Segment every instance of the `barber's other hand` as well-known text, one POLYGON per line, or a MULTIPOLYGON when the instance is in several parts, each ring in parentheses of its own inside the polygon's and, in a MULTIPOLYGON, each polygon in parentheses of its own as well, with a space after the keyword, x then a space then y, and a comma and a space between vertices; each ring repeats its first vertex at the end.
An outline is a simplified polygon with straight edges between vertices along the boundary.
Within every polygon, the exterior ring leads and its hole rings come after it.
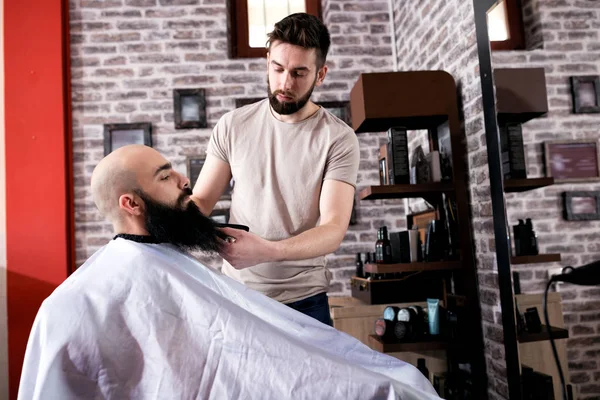
POLYGON ((275 243, 264 239, 252 233, 246 232, 242 230, 229 228, 219 229, 232 239, 224 241, 220 255, 232 265, 235 269, 242 269, 273 260, 275 249, 275 243))

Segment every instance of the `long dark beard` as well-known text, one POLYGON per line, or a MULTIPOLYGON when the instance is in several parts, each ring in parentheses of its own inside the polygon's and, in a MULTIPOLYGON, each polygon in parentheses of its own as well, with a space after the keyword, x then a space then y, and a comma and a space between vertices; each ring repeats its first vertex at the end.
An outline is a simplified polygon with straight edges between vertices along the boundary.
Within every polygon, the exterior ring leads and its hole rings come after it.
POLYGON ((287 95, 284 91, 277 90, 274 92, 271 91, 269 79, 267 75, 268 96, 269 100, 271 106, 275 112, 281 115, 290 115, 295 113, 302 109, 306 105, 310 98, 314 89, 316 81, 316 77, 310 90, 302 97, 296 101, 292 102, 281 102, 275 97, 279 94, 287 95))
POLYGON ((221 243, 218 238, 223 237, 223 233, 216 228, 214 221, 204 215, 193 201, 189 201, 186 207, 182 206, 184 201, 193 192, 187 187, 178 200, 176 206, 169 206, 156 201, 139 189, 135 192, 141 197, 145 204, 145 228, 159 242, 172 244, 186 250, 198 250, 211 253, 218 252, 221 248, 221 243))

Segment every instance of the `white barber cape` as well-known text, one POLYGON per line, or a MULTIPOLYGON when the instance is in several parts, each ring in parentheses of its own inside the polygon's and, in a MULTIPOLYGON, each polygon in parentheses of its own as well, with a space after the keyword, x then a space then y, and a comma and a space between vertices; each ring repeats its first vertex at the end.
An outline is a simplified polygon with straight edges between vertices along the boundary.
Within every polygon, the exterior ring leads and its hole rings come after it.
POLYGON ((271 299, 203 265, 190 256, 169 245, 137 243, 120 238, 112 241, 98 251, 44 301, 36 317, 27 347, 18 396, 20 400, 31 399, 224 399, 278 399, 342 399, 439 399, 431 385, 418 370, 409 364, 372 350, 357 340, 271 299))

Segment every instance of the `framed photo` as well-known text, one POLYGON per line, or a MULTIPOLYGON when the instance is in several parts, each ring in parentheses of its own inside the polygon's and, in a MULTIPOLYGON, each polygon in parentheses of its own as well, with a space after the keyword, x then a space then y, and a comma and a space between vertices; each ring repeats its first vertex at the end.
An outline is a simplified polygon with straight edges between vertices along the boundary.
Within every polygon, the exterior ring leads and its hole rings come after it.
POLYGON ((571 86, 573 106, 573 113, 600 113, 600 76, 576 76, 570 78, 571 82, 571 86))
POLYGON ((205 89, 173 89, 174 109, 175 129, 198 128, 207 128, 205 89))
MULTIPOLYGON (((187 174, 193 188, 200 174, 200 172, 205 162, 205 157, 187 157, 187 174)), ((219 200, 231 200, 231 194, 233 190, 234 181, 235 180, 231 179, 229 184, 219 200)))
POLYGON ((348 125, 351 126, 351 120, 350 103, 347 101, 343 101, 341 102, 316 102, 314 103, 324 108, 331 113, 342 120, 348 125))
POLYGON ((104 124, 104 154, 105 156, 112 152, 112 151, 129 144, 141 144, 152 147, 151 135, 152 125, 151 123, 143 122, 137 123, 104 124))
POLYGON ((600 191, 572 191, 563 193, 564 201, 564 216, 566 220, 575 221, 596 220, 600 220, 600 191))
POLYGON ((565 140, 549 141, 545 142, 545 158, 546 176, 555 178, 555 183, 574 182, 591 182, 600 180, 600 161, 599 142, 595 139, 584 139, 580 140, 565 140))
POLYGON ((210 218, 219 223, 228 223, 229 219, 230 210, 228 209, 216 209, 214 210, 213 210, 210 216, 210 218))
POLYGON ((247 105, 255 103, 264 99, 265 98, 238 98, 240 99, 235 99, 235 108, 239 108, 244 106, 247 105))

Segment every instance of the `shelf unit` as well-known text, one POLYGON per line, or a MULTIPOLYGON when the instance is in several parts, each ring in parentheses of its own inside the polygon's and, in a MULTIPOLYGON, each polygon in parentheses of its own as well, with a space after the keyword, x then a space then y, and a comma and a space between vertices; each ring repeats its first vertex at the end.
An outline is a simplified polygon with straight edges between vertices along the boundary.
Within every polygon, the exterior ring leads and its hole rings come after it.
POLYGON ((419 262, 395 264, 374 264, 368 263, 363 266, 364 272, 379 274, 386 273, 420 272, 446 271, 453 270, 457 270, 462 268, 462 264, 461 261, 441 261, 437 262, 419 262))
MULTIPOLYGON (((495 91, 484 92, 484 96, 497 97, 496 110, 498 125, 500 126, 510 123, 524 123, 532 119, 545 115, 548 111, 548 103, 544 68, 497 68, 493 70, 495 91)), ((512 332, 507 336, 507 332, 514 329, 513 318, 506 317, 506 321, 510 321, 509 327, 504 323, 505 335, 504 339, 507 364, 507 371, 514 371, 509 373, 509 392, 514 394, 520 392, 521 381, 519 376, 514 374, 520 371, 521 363, 539 371, 552 375, 556 398, 560 398, 560 382, 549 358, 549 344, 545 343, 549 338, 545 325, 540 333, 522 333, 513 340, 512 332)), ((503 179, 504 193, 520 193, 554 185, 554 178, 532 178, 528 179, 503 179)), ((561 261, 561 254, 542 254, 533 256, 511 256, 508 270, 499 270, 499 276, 512 276, 512 265, 553 263, 561 261)), ((551 319, 553 338, 558 339, 568 338, 568 331, 560 326, 564 325, 559 299, 554 301, 554 323, 551 319)), ((514 298, 508 294, 513 292, 510 280, 503 280, 500 285, 501 308, 507 312, 515 307, 509 302, 514 298)), ((538 308, 538 314, 543 316, 539 299, 531 303, 535 295, 518 295, 515 299, 521 313, 527 307, 534 305, 538 308), (522 303, 531 302, 526 306, 522 303)), ((561 344, 563 361, 566 359, 564 343, 561 344)), ((568 376, 568 368, 565 362, 561 362, 566 375, 568 376)), ((498 179, 495 175, 492 179, 498 179)))
MULTIPOLYGON (((375 73, 361 74, 350 93, 350 103, 353 127, 356 133, 387 131, 390 127, 400 126, 410 130, 428 130, 430 150, 439 150, 438 127, 447 123, 447 129, 451 150, 452 182, 379 186, 368 186, 359 192, 359 199, 364 201, 387 199, 422 198, 432 204, 439 204, 444 193, 455 200, 458 225, 458 242, 461 261, 383 265, 366 264, 365 271, 375 273, 412 272, 422 271, 426 273, 411 276, 410 281, 414 283, 418 280, 435 279, 443 283, 443 272, 453 275, 455 293, 466 297, 465 316, 460 322, 469 336, 463 339, 472 344, 461 353, 461 362, 471 363, 474 398, 484 398, 487 392, 483 351, 483 336, 481 324, 481 311, 479 305, 470 214, 470 206, 467 183, 464 178, 467 172, 465 142, 461 126, 457 97, 457 88, 453 77, 445 71, 409 71, 405 72, 375 73), (411 96, 398 96, 398 93, 411 93, 411 96), (437 277, 432 278, 433 273, 439 273, 437 277)), ((444 342, 396 343, 384 343, 372 336, 368 341, 374 348, 385 352, 394 351, 449 350, 444 342)), ((352 283, 355 293, 363 295, 383 281, 368 282, 359 278, 353 278, 352 283)), ((447 351, 448 363, 454 363, 454 352, 447 351)), ((425 293, 405 286, 406 290, 413 290, 424 299, 425 293)), ((390 280, 389 285, 401 285, 390 280)))
POLYGON ((414 352, 438 350, 446 350, 449 346, 447 342, 439 340, 410 342, 386 342, 376 335, 369 335, 369 343, 374 349, 383 353, 404 352, 414 352))
MULTIPOLYGON (((522 332, 518 337, 519 343, 525 343, 541 341, 545 341, 551 339, 547 331, 547 325, 542 325, 542 330, 538 333, 522 332)), ((568 330, 563 328, 553 327, 551 325, 550 329, 554 340, 561 339, 565 339, 569 337, 568 330)))
POLYGON ((522 192, 536 189, 552 185, 554 184, 554 178, 550 177, 551 178, 539 178, 517 179, 504 179, 504 191, 507 193, 522 192))
POLYGON ((550 253, 552 254, 544 254, 524 256, 511 256, 511 264, 515 265, 530 264, 544 263, 561 262, 561 254, 556 254, 550 253))
POLYGON ((424 198, 445 193, 451 193, 455 190, 452 183, 429 183, 427 184, 413 184, 395 185, 369 186, 360 191, 359 196, 359 200, 395 199, 410 198, 420 197, 424 198))

